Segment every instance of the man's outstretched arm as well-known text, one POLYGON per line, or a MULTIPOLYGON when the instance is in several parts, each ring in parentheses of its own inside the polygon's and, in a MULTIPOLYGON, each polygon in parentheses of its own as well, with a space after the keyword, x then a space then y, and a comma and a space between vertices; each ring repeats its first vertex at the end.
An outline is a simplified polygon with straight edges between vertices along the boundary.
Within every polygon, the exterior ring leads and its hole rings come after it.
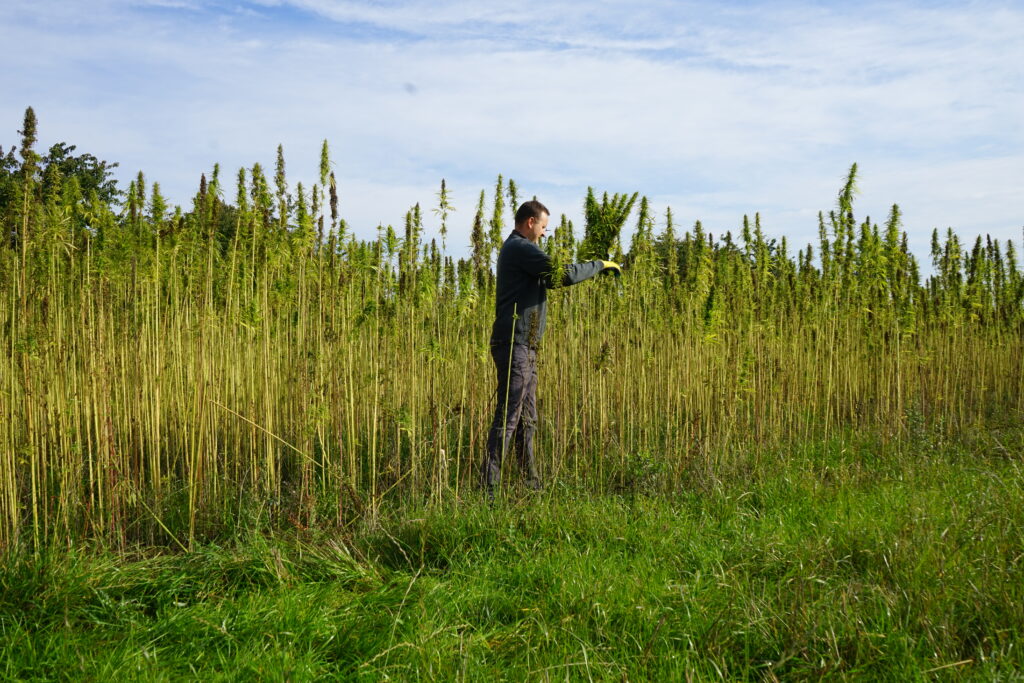
POLYGON ((584 262, 566 265, 563 269, 560 280, 555 281, 556 274, 550 272, 546 275, 545 284, 550 288, 573 285, 593 277, 605 269, 604 261, 598 260, 584 262))
POLYGON ((619 265, 611 261, 595 260, 566 265, 562 270, 561 277, 556 280, 556 275, 553 271, 553 262, 551 257, 537 245, 525 241, 518 260, 522 268, 530 275, 544 278, 545 287, 552 288, 573 285, 588 279, 604 271, 609 271, 620 275, 621 269, 619 265))

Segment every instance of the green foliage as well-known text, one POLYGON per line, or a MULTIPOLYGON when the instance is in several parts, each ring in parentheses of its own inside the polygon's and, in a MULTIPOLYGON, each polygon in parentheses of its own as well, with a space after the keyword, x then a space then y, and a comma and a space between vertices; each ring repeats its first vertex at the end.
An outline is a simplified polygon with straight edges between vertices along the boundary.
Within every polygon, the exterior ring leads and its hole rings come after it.
POLYGON ((475 215, 471 235, 472 263, 477 286, 481 289, 485 288, 490 276, 489 261, 490 246, 484 228, 485 191, 481 190, 475 215))
POLYGON ((505 198, 504 197, 504 181, 502 175, 498 175, 494 192, 494 200, 492 216, 489 222, 489 237, 491 248, 496 256, 504 239, 505 226, 504 217, 505 198))
MULTIPOLYGON (((473 220, 469 257, 447 258, 415 204, 399 227, 380 226, 375 239, 359 240, 338 215, 334 181, 289 193, 280 146, 273 189, 259 164, 237 174, 236 187, 225 197, 218 166, 202 177, 190 207, 169 207, 155 182, 138 173, 121 204, 52 164, 26 178, 15 154, 0 155, 17 199, 0 214, 6 233, 0 254, 0 346, 9 351, 0 380, 0 414, 19 416, 0 424, 0 549, 39 549, 97 539, 114 547, 171 541, 193 544, 221 533, 246 495, 264 502, 272 524, 345 524, 352 515, 407 499, 439 501, 472 487, 492 405, 493 371, 487 342, 494 309, 491 230, 505 221, 503 178, 497 182, 494 211, 481 190, 473 220), (331 205, 331 237, 320 238, 326 204, 331 205)), ((651 202, 642 200, 623 278, 552 292, 540 393, 546 402, 538 437, 544 475, 598 492, 618 491, 630 480, 677 492, 688 487, 691 467, 711 478, 748 449, 780 448, 847 429, 869 429, 896 439, 908 434, 912 414, 951 438, 1019 415, 1024 387, 1024 282, 1013 243, 981 240, 965 247, 952 231, 934 234, 935 275, 922 283, 895 205, 882 228, 867 218, 854 222, 855 168, 850 171, 833 212, 819 215, 818 267, 812 246, 794 250, 785 237, 771 238, 757 213, 737 227, 742 239, 710 234, 699 220, 680 237, 670 208, 658 237, 651 202)), ((620 254, 620 233, 639 195, 596 196, 588 191, 586 233, 580 242, 564 214, 544 246, 557 266, 620 254)), ((444 226, 451 208, 443 183, 437 211, 444 226)))
POLYGON ((663 282, 670 291, 674 289, 678 283, 679 263, 679 246, 675 231, 675 225, 671 207, 667 207, 665 215, 665 226, 663 231, 659 236, 657 244, 657 252, 663 275, 663 282))
POLYGON ((38 169, 39 155, 35 152, 34 147, 37 137, 37 120, 33 108, 29 106, 25 111, 22 130, 18 132, 22 136, 20 154, 22 158, 21 174, 26 181, 33 180, 38 169))
POLYGON ((13 232, 13 226, 7 222, 12 219, 10 207, 14 206, 19 194, 18 169, 19 165, 15 155, 15 148, 8 149, 6 155, 0 145, 0 228, 3 228, 3 234, 5 238, 13 232))
POLYGON ((447 221, 450 213, 456 211, 452 205, 450 199, 450 193, 446 185, 446 181, 442 179, 440 189, 438 193, 438 206, 433 212, 439 217, 440 221, 439 233, 442 240, 442 249, 446 248, 446 240, 448 232, 447 221))
POLYGON ((588 188, 588 193, 584 204, 585 228, 584 237, 579 249, 579 257, 583 260, 599 259, 608 260, 615 251, 619 250, 619 236, 637 198, 639 193, 631 195, 615 193, 610 199, 606 191, 598 203, 592 187, 588 188))
POLYGON ((514 180, 510 178, 508 182, 507 188, 509 203, 509 208, 512 215, 513 222, 514 224, 514 216, 520 205, 520 200, 518 192, 518 188, 514 180))
POLYGON ((331 172, 330 169, 331 164, 330 159, 328 141, 325 139, 322 144, 321 150, 319 171, 320 183, 320 187, 326 187, 328 182, 328 177, 331 172))
POLYGON ((650 257, 653 247, 653 239, 654 219, 646 195, 641 200, 636 228, 632 240, 629 253, 633 259, 646 259, 650 257))
MULTIPOLYGON (((694 470, 688 488, 672 497, 624 489, 618 495, 594 496, 568 487, 540 497, 515 493, 488 506, 475 499, 450 499, 429 508, 409 502, 337 530, 296 529, 272 534, 247 533, 185 553, 72 552, 6 562, 0 570, 0 671, 9 679, 184 678, 475 680, 542 678, 548 671, 586 680, 919 679, 934 673, 983 680, 1013 679, 1024 664, 1016 636, 1024 626, 1024 586, 1018 576, 1024 519, 1024 485, 1019 467, 1004 457, 994 438, 966 446, 934 443, 936 435, 923 430, 910 442, 884 444, 864 437, 809 443, 705 476, 694 470)), ((661 456, 640 453, 625 463, 638 486, 657 490, 661 456)), ((1008 446, 1022 446, 1019 431, 998 436, 1008 446)))
MULTIPOLYGON (((331 218, 331 232, 333 236, 339 227, 339 211, 338 204, 339 200, 336 181, 333 171, 329 177, 329 202, 331 218)), ((344 229, 336 235, 339 241, 344 239, 344 229)), ((340 226, 344 227, 344 222, 340 226)))
POLYGON ((561 282, 564 276, 565 267, 575 262, 575 242, 572 222, 567 219, 566 215, 562 213, 559 224, 554 229, 552 237, 546 241, 545 248, 552 258, 552 282, 561 282))
MULTIPOLYGON (((24 143, 34 145, 36 137, 36 121, 30 107, 26 114, 22 135, 22 163, 18 162, 15 155, 16 146, 11 148, 5 153, 0 146, 0 226, 6 226, 4 234, 17 234, 15 224, 23 215, 21 206, 27 190, 31 195, 30 202, 61 204, 73 212, 81 210, 81 202, 95 192, 99 202, 108 205, 116 203, 122 195, 113 176, 113 170, 118 164, 99 160, 90 154, 75 155, 76 146, 61 142, 52 145, 46 155, 39 155, 32 148, 25 152, 24 143)), ((77 215, 68 219, 77 224, 81 224, 81 217, 77 215)))

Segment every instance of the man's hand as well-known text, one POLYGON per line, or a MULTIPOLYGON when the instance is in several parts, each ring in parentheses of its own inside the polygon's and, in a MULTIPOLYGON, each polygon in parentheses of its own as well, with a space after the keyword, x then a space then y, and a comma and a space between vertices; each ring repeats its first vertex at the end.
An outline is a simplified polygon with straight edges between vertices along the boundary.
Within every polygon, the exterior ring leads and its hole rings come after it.
POLYGON ((601 273, 613 273, 616 277, 620 276, 622 271, 620 265, 612 261, 602 260, 601 262, 603 267, 601 273))

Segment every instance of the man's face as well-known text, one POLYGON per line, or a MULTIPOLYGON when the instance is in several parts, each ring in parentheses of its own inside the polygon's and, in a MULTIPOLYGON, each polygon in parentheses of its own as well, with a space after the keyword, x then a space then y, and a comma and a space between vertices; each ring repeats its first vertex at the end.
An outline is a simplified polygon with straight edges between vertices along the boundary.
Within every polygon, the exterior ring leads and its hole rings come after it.
POLYGON ((519 230, 530 242, 537 244, 540 238, 545 236, 549 218, 548 213, 542 213, 540 218, 529 218, 524 225, 521 226, 519 230))

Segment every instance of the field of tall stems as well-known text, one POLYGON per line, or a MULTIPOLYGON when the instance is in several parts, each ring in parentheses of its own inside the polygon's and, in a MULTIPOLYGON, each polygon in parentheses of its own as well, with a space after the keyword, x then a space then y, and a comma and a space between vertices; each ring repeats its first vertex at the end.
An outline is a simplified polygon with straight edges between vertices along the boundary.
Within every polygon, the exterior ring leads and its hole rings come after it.
MULTIPOLYGON (((0 473, 0 550, 65 547, 96 539, 114 549, 142 543, 186 548, 231 529, 284 525, 303 528, 372 519, 393 500, 450 501, 471 496, 493 406, 494 377, 487 344, 493 312, 493 260, 519 200, 516 184, 500 177, 493 191, 481 192, 472 221, 471 253, 452 258, 443 247, 453 220, 450 189, 442 182, 435 205, 410 207, 403 226, 379 226, 376 239, 361 240, 342 218, 326 141, 315 185, 289 184, 281 148, 272 178, 257 163, 227 182, 217 167, 203 179, 190 207, 171 207, 142 173, 118 196, 34 152, 36 118, 28 111, 18 153, 0 151, 0 473)), ((887 440, 913 439, 922 430, 944 434, 1019 422, 1024 415, 1024 282, 1013 243, 989 239, 964 246, 952 230, 932 235, 933 274, 923 279, 895 205, 881 225, 854 213, 855 164, 829 210, 819 215, 819 243, 798 247, 766 236, 759 217, 738 219, 735 233, 709 234, 699 222, 684 228, 668 210, 656 216, 645 197, 588 194, 583 227, 562 219, 545 245, 561 263, 602 253, 627 262, 624 276, 552 293, 549 326, 541 355, 539 465, 545 480, 598 492, 675 492, 730 471, 755 470, 764 453, 857 429, 887 440), (633 231, 628 249, 616 237, 633 231)))

